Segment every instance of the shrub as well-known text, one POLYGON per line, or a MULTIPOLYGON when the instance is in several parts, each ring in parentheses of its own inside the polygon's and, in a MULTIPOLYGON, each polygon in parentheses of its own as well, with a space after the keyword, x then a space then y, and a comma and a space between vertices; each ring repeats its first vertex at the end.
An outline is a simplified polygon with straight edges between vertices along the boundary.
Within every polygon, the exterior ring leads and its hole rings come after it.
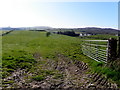
POLYGON ((50 34, 52 33, 48 32, 46 34, 47 37, 51 35, 50 34))

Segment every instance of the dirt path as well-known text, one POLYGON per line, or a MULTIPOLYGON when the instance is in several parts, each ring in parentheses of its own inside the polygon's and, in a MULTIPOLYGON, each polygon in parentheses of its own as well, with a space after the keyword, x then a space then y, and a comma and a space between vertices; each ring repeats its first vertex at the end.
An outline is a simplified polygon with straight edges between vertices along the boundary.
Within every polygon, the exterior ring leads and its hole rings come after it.
POLYGON ((58 54, 58 58, 57 60, 53 60, 47 59, 46 60, 41 57, 40 56, 38 53, 35 53, 34 56, 38 63, 35 66, 34 72, 26 71, 25 69, 23 70, 19 70, 21 69, 16 70, 12 75, 8 77, 3 80, 4 82, 3 87, 6 88, 42 88, 53 89, 62 88, 66 89, 71 88, 108 88, 106 87, 113 88, 117 88, 116 84, 110 83, 109 83, 107 79, 104 78, 98 74, 88 74, 86 73, 89 69, 87 64, 81 61, 73 60, 70 59, 60 54, 58 54), (40 69, 45 70, 57 71, 59 74, 56 75, 58 75, 56 79, 55 76, 56 74, 48 75, 46 75, 46 78, 44 80, 40 81, 35 81, 28 77, 31 77, 37 74, 42 70, 40 69), (11 83, 6 83, 11 81, 15 81, 11 83))

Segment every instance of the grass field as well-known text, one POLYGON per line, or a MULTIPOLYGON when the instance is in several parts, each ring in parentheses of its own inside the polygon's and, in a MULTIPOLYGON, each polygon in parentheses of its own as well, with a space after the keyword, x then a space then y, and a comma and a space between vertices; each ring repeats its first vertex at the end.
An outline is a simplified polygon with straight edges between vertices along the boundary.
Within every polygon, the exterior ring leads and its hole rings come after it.
POLYGON ((38 53, 40 53, 41 57, 46 58, 57 59, 56 54, 60 53, 66 55, 73 57, 72 56, 71 54, 74 54, 75 52, 82 53, 78 51, 80 50, 80 39, 75 38, 66 36, 58 35, 52 35, 48 37, 46 37, 46 32, 42 32, 28 31, 15 31, 3 37, 2 42, 2 47, 3 53, 2 51, 3 69, 3 78, 9 71, 13 71, 14 69, 21 68, 29 67, 30 68, 34 62, 33 54, 37 52, 38 53), (29 61, 25 61, 24 65, 22 65, 24 64, 19 62, 24 62, 24 61, 24 60, 28 60, 29 61))
POLYGON ((0 30, 0 35, 9 31, 11 30, 0 30))
MULTIPOLYGON (((115 77, 116 73, 118 74, 117 72, 113 71, 110 69, 106 67, 102 67, 104 66, 104 63, 97 62, 87 57, 82 54, 81 45, 82 39, 79 38, 62 35, 52 34, 48 37, 46 36, 46 32, 28 31, 14 31, 10 33, 9 34, 2 37, 2 67, 3 71, 2 74, 4 79, 6 77, 16 70, 20 68, 21 69, 28 69, 28 71, 34 71, 36 61, 34 57, 33 57, 35 53, 39 53, 42 58, 47 59, 57 60, 57 54, 61 54, 68 57, 69 58, 74 60, 78 60, 86 62, 90 67, 91 72, 99 72, 103 73, 107 76, 109 73, 109 78, 115 77)), ((40 80, 44 79, 44 75, 49 74, 54 74, 54 71, 42 71, 40 74, 32 78, 36 80, 40 80)), ((119 77, 118 77, 114 80, 116 81, 119 77)), ((43 63, 44 65, 44 62, 40 62, 43 63)), ((60 76, 59 74, 56 75, 60 76)), ((118 80, 119 82, 120 80, 120 79, 118 80)))

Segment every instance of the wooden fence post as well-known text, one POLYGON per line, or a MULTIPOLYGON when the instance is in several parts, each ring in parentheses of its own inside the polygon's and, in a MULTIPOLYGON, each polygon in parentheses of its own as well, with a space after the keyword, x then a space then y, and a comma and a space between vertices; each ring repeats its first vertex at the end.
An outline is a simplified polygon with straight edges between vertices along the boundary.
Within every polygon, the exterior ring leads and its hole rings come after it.
POLYGON ((117 55, 117 40, 113 38, 110 38, 108 41, 108 62, 110 62, 116 59, 117 55))

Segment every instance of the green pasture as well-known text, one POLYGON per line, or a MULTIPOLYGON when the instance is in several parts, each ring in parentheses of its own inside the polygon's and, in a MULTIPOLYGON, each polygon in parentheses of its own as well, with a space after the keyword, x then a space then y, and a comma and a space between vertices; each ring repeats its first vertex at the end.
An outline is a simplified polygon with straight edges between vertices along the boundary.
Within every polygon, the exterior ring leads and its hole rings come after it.
MULTIPOLYGON (((81 45, 83 38, 81 39, 79 38, 62 35, 55 34, 51 34, 51 35, 47 37, 46 34, 46 32, 30 31, 14 31, 2 37, 2 67, 3 73, 2 71, 3 78, 4 78, 9 75, 15 70, 19 68, 24 69, 33 70, 35 70, 31 68, 35 67, 36 59, 33 57, 34 53, 39 53, 41 58, 42 56, 44 59, 48 58, 52 60, 57 60, 57 54, 62 54, 67 57, 74 60, 78 60, 86 62, 89 65, 90 69, 91 70, 87 72, 100 72, 105 74, 106 76, 109 70, 113 71, 109 68, 105 67, 105 64, 100 62, 97 62, 89 58, 82 54, 81 45)), ((41 73, 40 74, 32 78, 38 81, 44 79, 42 76, 47 75, 45 74, 41 75, 41 73)), ((114 75, 113 72, 111 77, 109 74, 109 78, 116 77, 117 72, 114 71, 114 75)), ((117 76, 116 80, 119 81, 118 77, 117 76)), ((47 72, 42 72, 42 73, 46 73, 47 72)), ((47 74, 51 74, 52 73, 47 73, 47 74)))
POLYGON ((53 34, 48 37, 46 36, 46 32, 28 31, 14 31, 9 34, 2 37, 2 57, 3 73, 3 77, 7 76, 9 74, 15 70, 19 68, 26 68, 30 69, 34 64, 35 63, 35 59, 33 58, 33 54, 35 53, 39 53, 41 57, 45 58, 49 58, 54 60, 57 59, 57 54, 63 54, 67 56, 73 57, 73 54, 77 52, 78 54, 83 53, 80 50, 80 39, 73 37, 66 36, 62 35, 57 35, 53 34))
POLYGON ((8 32, 10 30, 0 30, 0 34, 2 34, 8 32))

